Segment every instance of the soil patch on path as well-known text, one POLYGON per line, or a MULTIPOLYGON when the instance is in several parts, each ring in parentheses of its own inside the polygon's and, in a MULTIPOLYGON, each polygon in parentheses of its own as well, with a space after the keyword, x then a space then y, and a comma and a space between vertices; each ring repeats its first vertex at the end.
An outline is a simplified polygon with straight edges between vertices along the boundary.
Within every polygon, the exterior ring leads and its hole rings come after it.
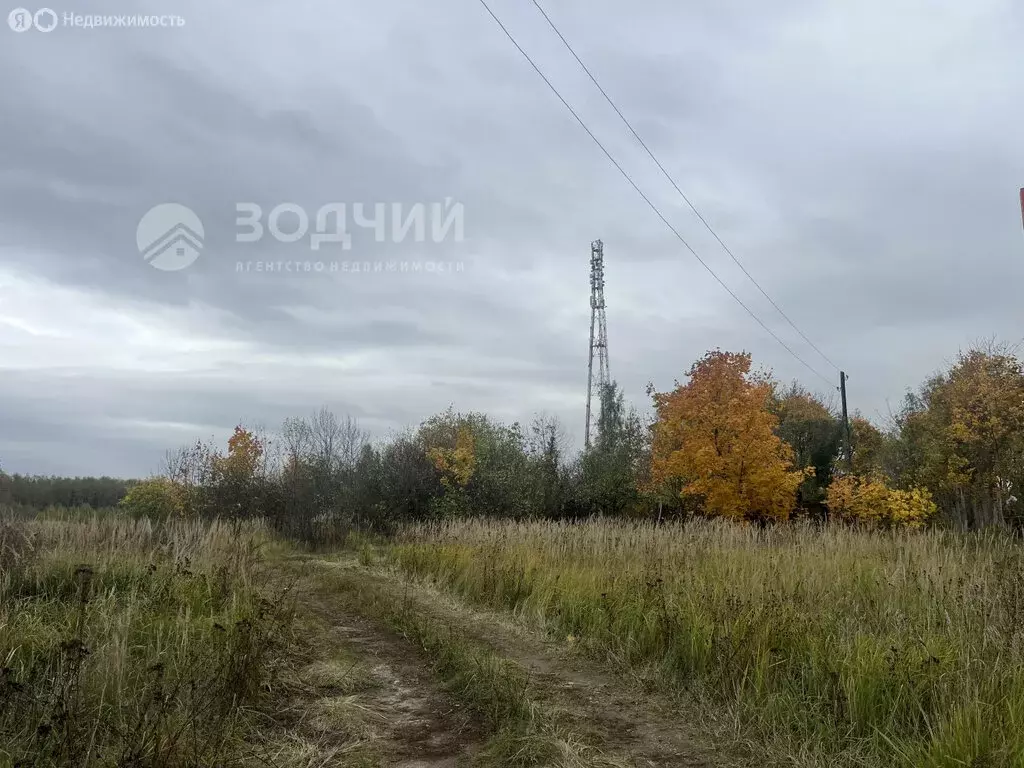
POLYGON ((470 765, 486 736, 476 717, 460 702, 443 689, 420 650, 389 629, 343 609, 317 580, 306 578, 289 563, 288 570, 298 574, 293 594, 315 658, 301 673, 304 695, 290 707, 293 714, 290 730, 310 755, 310 765, 377 766, 392 768, 456 768, 470 765))

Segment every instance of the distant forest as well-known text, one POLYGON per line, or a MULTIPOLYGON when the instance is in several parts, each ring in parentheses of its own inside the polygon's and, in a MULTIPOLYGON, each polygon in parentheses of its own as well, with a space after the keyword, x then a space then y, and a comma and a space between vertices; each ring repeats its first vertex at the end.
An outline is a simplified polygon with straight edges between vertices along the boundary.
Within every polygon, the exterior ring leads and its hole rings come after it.
POLYGON ((18 474, 8 475, 0 471, 0 505, 36 510, 51 506, 74 507, 86 506, 96 509, 116 506, 127 493, 133 481, 108 477, 68 477, 34 476, 18 474))

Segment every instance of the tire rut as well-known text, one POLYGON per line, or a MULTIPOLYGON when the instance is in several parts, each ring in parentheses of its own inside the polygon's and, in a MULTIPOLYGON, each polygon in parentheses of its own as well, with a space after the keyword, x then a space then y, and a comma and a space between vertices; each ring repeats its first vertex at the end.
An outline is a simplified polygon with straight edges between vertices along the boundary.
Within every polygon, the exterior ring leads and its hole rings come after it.
POLYGON ((330 627, 329 634, 337 646, 358 657, 372 678, 371 684, 358 695, 358 705, 372 717, 374 747, 385 760, 380 764, 391 768, 453 768, 467 764, 483 742, 484 733, 469 711, 444 691, 430 672, 429 662, 403 638, 363 618, 344 611, 321 590, 311 588, 298 595, 299 604, 310 611, 330 627))
MULTIPOLYGON (((668 697, 642 691, 616 675, 594 667, 596 663, 574 657, 564 646, 511 623, 507 616, 474 608, 431 585, 389 571, 357 567, 360 578, 370 579, 387 588, 396 599, 415 606, 416 610, 459 629, 474 640, 515 662, 529 672, 535 683, 537 701, 562 725, 586 739, 588 743, 608 754, 616 754, 639 768, 654 766, 698 768, 718 768, 735 763, 719 752, 682 711, 668 697)), ((346 564, 329 564, 335 567, 353 567, 346 564)))

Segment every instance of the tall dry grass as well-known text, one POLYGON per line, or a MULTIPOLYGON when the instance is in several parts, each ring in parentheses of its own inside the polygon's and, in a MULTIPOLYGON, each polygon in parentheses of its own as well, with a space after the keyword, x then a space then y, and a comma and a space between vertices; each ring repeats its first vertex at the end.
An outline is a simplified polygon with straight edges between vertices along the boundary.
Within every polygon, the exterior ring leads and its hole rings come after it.
POLYGON ((52 515, 35 521, 0 521, 0 765, 157 766, 233 764, 255 756, 249 743, 285 645, 290 619, 288 610, 259 587, 260 553, 272 540, 259 523, 152 522, 111 516, 77 516, 52 515))
POLYGON ((796 526, 764 530, 710 522, 661 526, 615 522, 581 524, 449 522, 412 528, 389 550, 392 561, 405 572, 430 579, 480 604, 512 611, 613 660, 667 689, 686 689, 729 709, 739 735, 788 765, 1024 766, 1024 556, 1017 541, 996 534, 890 533, 796 526))

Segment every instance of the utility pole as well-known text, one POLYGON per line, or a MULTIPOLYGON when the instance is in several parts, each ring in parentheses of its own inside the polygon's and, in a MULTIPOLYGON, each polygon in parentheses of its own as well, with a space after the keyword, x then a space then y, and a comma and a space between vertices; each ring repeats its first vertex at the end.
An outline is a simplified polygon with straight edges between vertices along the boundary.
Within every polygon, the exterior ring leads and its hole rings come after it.
MULTIPOLYGON (((585 448, 590 449, 593 420, 592 400, 596 391, 599 409, 603 408, 605 393, 610 381, 607 334, 605 311, 603 259, 603 242, 599 239, 591 242, 591 270, 590 274, 591 294, 590 298, 591 310, 586 413, 585 440, 585 448), (595 381, 594 368, 595 352, 598 363, 598 369, 595 381)), ((601 421, 599 413, 598 424, 601 421)))
POLYGON ((853 469, 853 462, 850 427, 848 413, 846 384, 847 378, 846 373, 840 370, 840 387, 842 410, 843 427, 844 451, 848 470, 852 473, 853 469))

